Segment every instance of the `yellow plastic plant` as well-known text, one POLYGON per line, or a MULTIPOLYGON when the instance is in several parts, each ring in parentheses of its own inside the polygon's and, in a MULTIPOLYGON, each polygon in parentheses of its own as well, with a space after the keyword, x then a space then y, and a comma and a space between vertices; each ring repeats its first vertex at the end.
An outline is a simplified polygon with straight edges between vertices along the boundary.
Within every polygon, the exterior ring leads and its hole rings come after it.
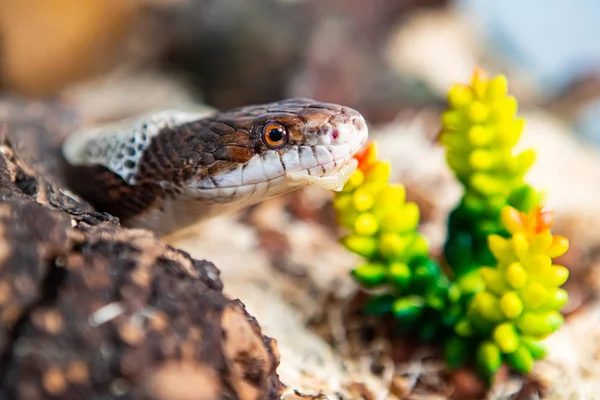
MULTIPOLYGON (((393 260, 398 263, 407 261, 414 256, 427 256, 428 246, 423 237, 415 233, 419 220, 419 210, 415 203, 405 203, 405 188, 400 184, 393 185, 388 183, 390 172, 390 164, 376 159, 376 147, 372 144, 359 157, 359 166, 349 179, 342 192, 337 196, 334 204, 339 213, 339 221, 342 226, 348 228, 352 233, 343 239, 344 244, 351 250, 369 259, 393 260)), ((380 265, 371 264, 355 269, 354 274, 367 285, 376 285, 384 280, 384 275, 388 272, 380 265)), ((403 269, 397 265, 395 269, 403 269)))
POLYGON ((500 211, 507 204, 517 207, 520 211, 528 211, 534 205, 540 202, 539 196, 529 186, 525 185, 523 177, 535 160, 535 154, 531 149, 514 154, 514 148, 522 133, 525 121, 517 116, 517 100, 507 94, 507 80, 502 74, 489 80, 481 70, 476 70, 470 85, 457 84, 450 89, 448 95, 449 109, 443 113, 440 140, 446 149, 446 161, 464 188, 463 199, 450 215, 447 241, 445 247, 445 256, 454 273, 460 275, 468 273, 484 264, 494 262, 486 243, 488 234, 503 233, 499 219, 500 211))
POLYGON ((503 225, 511 234, 511 238, 504 238, 498 235, 490 235, 488 239, 490 248, 497 261, 496 267, 482 267, 479 271, 485 283, 485 290, 477 293, 472 302, 466 318, 457 324, 457 332, 467 337, 480 336, 484 339, 479 345, 477 357, 478 366, 484 374, 491 375, 499 368, 502 359, 507 360, 510 365, 518 371, 526 373, 531 371, 534 360, 543 358, 546 352, 541 341, 556 330, 563 322, 563 318, 559 311, 566 303, 568 299, 567 292, 559 287, 567 281, 569 271, 564 266, 553 264, 552 260, 562 255, 568 250, 569 244, 565 237, 552 235, 550 231, 554 217, 554 213, 537 206, 527 215, 507 205, 502 211, 501 218, 503 225))
MULTIPOLYGON (((384 287, 388 289, 384 295, 374 295, 367 307, 370 311, 378 313, 392 312, 406 326, 422 319, 423 324, 418 324, 420 337, 430 339, 439 332, 440 318, 426 318, 431 314, 443 310, 458 317, 459 309, 450 305, 460 297, 456 291, 450 292, 450 282, 442 273, 437 263, 428 257, 428 242, 417 231, 420 213, 417 205, 412 202, 406 202, 406 192, 402 184, 389 184, 390 170, 390 163, 378 160, 375 144, 371 143, 365 151, 357 155, 359 162, 358 168, 349 179, 342 192, 336 194, 334 204, 340 225, 348 230, 349 234, 342 238, 342 243, 350 250, 364 257, 366 262, 352 271, 354 278, 365 287, 370 289, 384 287)), ((451 326, 450 321, 446 318, 446 325, 451 326)))
POLYGON ((443 129, 440 138, 447 150, 446 159, 458 179, 466 188, 466 204, 475 210, 484 209, 489 198, 505 199, 514 188, 523 184, 523 176, 535 160, 535 153, 529 149, 513 156, 513 148, 520 138, 525 121, 516 116, 518 106, 515 98, 507 94, 508 86, 507 79, 501 75, 488 80, 482 70, 476 70, 473 76, 471 85, 453 85, 448 94, 449 109, 442 114, 443 129))

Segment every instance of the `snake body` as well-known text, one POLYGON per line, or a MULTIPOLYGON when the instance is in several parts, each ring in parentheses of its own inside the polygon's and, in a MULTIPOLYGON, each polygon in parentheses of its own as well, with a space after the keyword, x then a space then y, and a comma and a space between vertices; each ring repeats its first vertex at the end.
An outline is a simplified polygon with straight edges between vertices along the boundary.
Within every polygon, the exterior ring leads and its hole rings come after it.
POLYGON ((63 144, 63 155, 69 165, 69 185, 77 193, 100 209, 118 216, 125 225, 150 229, 163 236, 214 214, 249 205, 312 183, 339 189, 351 169, 351 159, 368 137, 367 125, 360 113, 348 107, 301 98, 294 98, 278 102, 244 107, 206 115, 170 110, 143 116, 119 125, 94 128, 72 133, 63 144))

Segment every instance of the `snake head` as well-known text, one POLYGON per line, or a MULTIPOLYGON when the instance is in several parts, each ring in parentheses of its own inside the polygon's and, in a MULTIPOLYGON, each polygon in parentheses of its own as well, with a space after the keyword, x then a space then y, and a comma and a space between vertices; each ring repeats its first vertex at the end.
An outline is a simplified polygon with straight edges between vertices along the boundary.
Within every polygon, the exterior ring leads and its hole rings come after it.
POLYGON ((197 196, 213 196, 216 201, 236 198, 254 201, 286 192, 302 186, 312 184, 335 190, 341 190, 345 182, 356 167, 353 156, 367 140, 368 132, 365 120, 361 114, 348 107, 301 98, 295 98, 275 103, 240 108, 217 114, 214 118, 213 128, 234 130, 221 136, 223 170, 209 175, 211 179, 203 178, 189 181, 188 193, 197 196))

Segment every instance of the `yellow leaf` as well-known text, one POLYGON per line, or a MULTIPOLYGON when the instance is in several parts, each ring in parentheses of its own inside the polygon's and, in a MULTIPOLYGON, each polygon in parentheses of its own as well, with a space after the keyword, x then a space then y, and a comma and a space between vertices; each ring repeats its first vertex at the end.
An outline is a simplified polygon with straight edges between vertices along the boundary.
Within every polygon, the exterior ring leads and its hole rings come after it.
POLYGON ((511 353, 515 351, 519 345, 519 341, 518 336, 514 327, 511 323, 504 323, 499 325, 495 328, 493 332, 493 336, 494 340, 499 347, 503 353, 511 353))
POLYGON ((521 300, 518 295, 514 292, 509 292, 504 294, 500 300, 500 305, 503 312, 506 317, 512 319, 516 318, 522 314, 523 310, 523 304, 521 300))
POLYGON ((368 213, 363 213, 358 216, 355 221, 354 226, 354 231, 359 235, 365 236, 369 236, 375 234, 379 228, 379 224, 376 218, 372 214, 368 213))
POLYGON ((552 258, 558 257, 562 255, 567 251, 569 247, 569 243, 568 239, 562 236, 554 236, 552 243, 550 247, 547 252, 548 256, 552 258))
POLYGON ((506 276, 507 280, 512 287, 516 289, 521 288, 526 284, 527 280, 527 273, 523 267, 519 262, 514 262, 509 265, 506 271, 506 276))
POLYGON ((537 308, 543 304, 547 300, 548 293, 547 289, 540 283, 535 282, 528 284, 525 288, 521 289, 519 293, 524 305, 526 309, 533 309, 537 308))
POLYGON ((521 232, 525 229, 523 222, 522 217, 520 212, 514 208, 509 206, 505 206, 501 212, 501 220, 505 228, 512 234, 516 233, 521 232))
POLYGON ((498 235, 493 234, 488 236, 488 246, 490 250, 494 256, 497 260, 508 261, 514 260, 515 256, 511 245, 511 241, 502 237, 498 235))
POLYGON ((553 237, 550 232, 547 230, 538 234, 533 237, 530 243, 530 251, 536 253, 543 253, 547 251, 550 247, 553 241, 553 237))
POLYGON ((512 244, 512 248, 517 258, 522 259, 528 256, 529 250, 529 243, 524 233, 518 232, 513 234, 513 236, 511 240, 512 244))

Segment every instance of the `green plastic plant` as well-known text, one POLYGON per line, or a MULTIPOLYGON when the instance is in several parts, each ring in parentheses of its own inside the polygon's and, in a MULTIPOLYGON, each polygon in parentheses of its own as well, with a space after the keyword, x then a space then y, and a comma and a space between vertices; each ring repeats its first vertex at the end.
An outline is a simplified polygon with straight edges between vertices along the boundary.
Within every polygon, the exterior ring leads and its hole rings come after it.
POLYGON ((533 163, 534 153, 530 150, 513 154, 525 121, 516 117, 517 101, 507 94, 506 78, 499 76, 489 80, 477 69, 470 85, 456 85, 450 89, 448 97, 450 108, 442 117, 443 129, 440 138, 447 151, 447 162, 464 188, 464 195, 448 219, 448 238, 443 251, 448 268, 445 272, 435 260, 428 256, 428 243, 418 231, 419 211, 415 203, 406 202, 404 186, 390 183, 390 163, 378 160, 374 143, 357 155, 358 167, 342 191, 335 195, 334 205, 340 225, 350 232, 341 240, 345 247, 365 258, 365 263, 351 271, 355 280, 372 293, 366 310, 373 313, 393 313, 402 331, 415 333, 422 339, 443 343, 448 364, 452 368, 473 360, 482 376, 491 380, 502 363, 506 362, 516 370, 525 373, 530 372, 534 361, 543 358, 546 352, 541 342, 564 322, 559 310, 568 300, 567 292, 560 288, 569 275, 565 267, 552 264, 552 260, 568 250, 568 240, 550 233, 554 213, 542 208, 540 195, 524 182, 524 175, 533 163))

